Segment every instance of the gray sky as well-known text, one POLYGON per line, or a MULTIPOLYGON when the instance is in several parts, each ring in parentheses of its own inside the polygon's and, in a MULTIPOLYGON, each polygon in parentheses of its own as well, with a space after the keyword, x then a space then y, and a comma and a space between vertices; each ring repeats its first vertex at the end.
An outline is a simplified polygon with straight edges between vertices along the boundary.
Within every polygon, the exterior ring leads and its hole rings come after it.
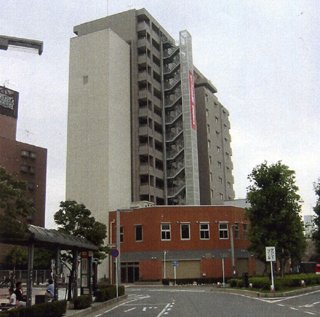
POLYGON ((44 51, 42 56, 18 50, 0 51, 0 84, 20 92, 17 140, 48 148, 47 181, 46 226, 54 226, 53 213, 59 209, 59 202, 65 199, 65 180, 69 39, 74 36, 72 27, 78 24, 130 9, 146 8, 171 35, 178 40, 180 30, 187 30, 192 34, 194 64, 218 89, 218 97, 230 113, 236 198, 244 198, 248 184, 247 177, 254 167, 266 160, 270 163, 281 161, 295 171, 305 214, 311 213, 315 202, 313 184, 320 176, 320 128, 320 113, 319 109, 320 91, 320 30, 320 1, 316 0, 210 0, 186 1, 158 0, 148 1, 130 0, 66 0, 62 1, 42 0, 1 0, 0 23, 0 34, 35 39, 44 41, 44 51))

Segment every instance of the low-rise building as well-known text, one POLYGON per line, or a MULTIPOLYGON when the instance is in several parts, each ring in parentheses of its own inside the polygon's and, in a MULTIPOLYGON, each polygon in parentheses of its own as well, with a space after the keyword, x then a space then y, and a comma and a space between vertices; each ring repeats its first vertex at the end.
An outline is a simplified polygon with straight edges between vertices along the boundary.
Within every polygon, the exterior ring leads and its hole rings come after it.
MULTIPOLYGON (((256 274, 256 260, 248 250, 249 245, 248 234, 249 224, 243 208, 223 205, 219 206, 157 206, 135 209, 119 210, 120 226, 119 234, 120 246, 121 282, 125 283, 139 281, 145 281, 167 279, 188 279, 211 278, 230 277, 234 275, 240 276, 244 273, 251 275, 256 274)), ((109 243, 116 248, 117 222, 117 211, 109 212, 109 243)), ((110 276, 114 278, 115 267, 114 263, 110 263, 110 276)))

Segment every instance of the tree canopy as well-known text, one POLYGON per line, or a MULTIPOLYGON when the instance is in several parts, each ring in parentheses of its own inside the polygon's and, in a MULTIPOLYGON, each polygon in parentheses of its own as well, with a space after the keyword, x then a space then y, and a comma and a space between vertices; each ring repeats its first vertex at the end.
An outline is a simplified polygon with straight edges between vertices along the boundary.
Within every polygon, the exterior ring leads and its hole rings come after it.
POLYGON ((32 200, 27 197, 26 187, 25 183, 17 179, 17 177, 6 172, 4 168, 0 167, 0 236, 8 237, 7 236, 18 238, 23 238, 27 230, 27 222, 34 212, 34 206, 32 200))
POLYGON ((313 240, 315 243, 316 248, 319 258, 320 256, 320 178, 317 183, 314 184, 314 188, 317 199, 315 207, 313 209, 316 215, 314 222, 316 226, 315 230, 313 233, 313 240))
POLYGON ((305 239, 303 233, 303 224, 299 213, 301 209, 299 202, 298 188, 295 183, 295 172, 279 161, 275 164, 268 165, 266 161, 254 168, 252 172, 248 177, 251 184, 248 188, 247 197, 250 206, 247 210, 247 216, 251 223, 249 234, 251 245, 251 249, 261 261, 265 261, 265 246, 275 246, 277 258, 280 262, 282 272, 287 261, 290 259, 294 261, 300 260, 305 248, 305 239))
POLYGON ((94 217, 91 215, 91 211, 87 209, 85 205, 77 203, 76 201, 65 201, 60 203, 60 209, 55 213, 54 218, 55 221, 58 226, 58 231, 59 231, 75 236, 85 238, 94 244, 98 246, 99 250, 94 253, 94 257, 99 260, 101 260, 105 258, 107 254, 108 248, 104 246, 104 240, 106 237, 106 225, 96 221, 94 217))

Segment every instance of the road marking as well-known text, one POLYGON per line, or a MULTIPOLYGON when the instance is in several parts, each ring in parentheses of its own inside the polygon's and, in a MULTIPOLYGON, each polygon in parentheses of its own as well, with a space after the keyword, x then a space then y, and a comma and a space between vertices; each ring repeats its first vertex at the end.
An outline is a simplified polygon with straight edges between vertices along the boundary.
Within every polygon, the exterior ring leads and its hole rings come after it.
POLYGON ((297 312, 298 309, 294 307, 290 307, 291 310, 296 310, 297 312))
POLYGON ((298 307, 303 307, 308 308, 312 307, 318 304, 320 304, 320 302, 315 302, 311 304, 308 304, 300 306, 298 307))
POLYGON ((304 313, 312 315, 315 315, 315 313, 311 312, 304 311, 304 313))
POLYGON ((158 317, 163 316, 161 315, 168 314, 166 312, 167 308, 171 305, 170 304, 169 302, 164 308, 157 316, 158 317))
POLYGON ((142 311, 146 311, 147 309, 147 307, 143 307, 142 311))
POLYGON ((148 295, 141 297, 127 301, 124 302, 120 304, 116 305, 108 310, 107 310, 103 313, 107 313, 116 309, 122 306, 124 306, 131 303, 132 302, 133 302, 144 299, 150 298, 150 296, 148 295))
POLYGON ((124 311, 124 312, 128 312, 136 309, 136 307, 131 307, 133 308, 130 308, 124 311))

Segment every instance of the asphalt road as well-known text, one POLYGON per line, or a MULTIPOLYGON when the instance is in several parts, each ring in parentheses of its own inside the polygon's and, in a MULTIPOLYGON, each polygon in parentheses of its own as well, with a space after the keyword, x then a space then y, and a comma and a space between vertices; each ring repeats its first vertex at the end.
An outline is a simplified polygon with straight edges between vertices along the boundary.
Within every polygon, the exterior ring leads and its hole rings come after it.
POLYGON ((208 288, 154 287, 132 287, 125 290, 128 295, 127 299, 112 306, 107 309, 101 314, 91 315, 98 317, 116 316, 137 317, 178 317, 213 316, 222 317, 291 317, 320 316, 320 290, 300 295, 290 297, 274 298, 263 298, 251 297, 244 294, 228 293, 219 291, 212 288, 208 288))

